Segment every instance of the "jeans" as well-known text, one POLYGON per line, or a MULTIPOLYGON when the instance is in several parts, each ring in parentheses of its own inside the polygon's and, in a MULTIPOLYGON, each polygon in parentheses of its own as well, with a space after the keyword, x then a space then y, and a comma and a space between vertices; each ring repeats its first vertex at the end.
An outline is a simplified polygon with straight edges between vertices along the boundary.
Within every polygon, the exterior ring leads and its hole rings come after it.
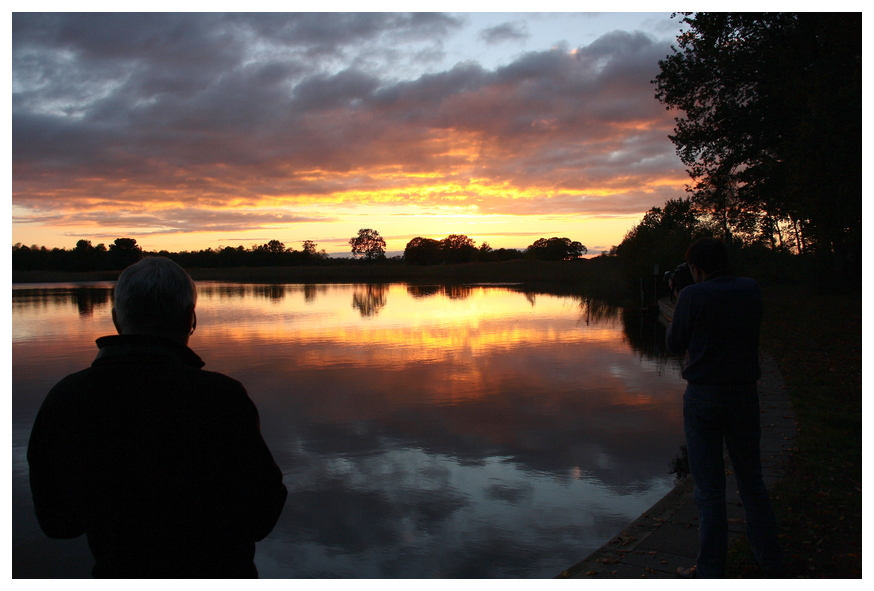
POLYGON ((746 516, 747 536, 757 561, 766 570, 776 574, 782 570, 782 554, 778 544, 776 520, 762 476, 760 450, 760 418, 757 385, 753 382, 739 385, 710 385, 689 383, 684 394, 684 425, 690 468, 695 484, 694 498, 699 514, 699 553, 697 559, 697 575, 703 578, 718 578, 724 576, 726 563, 728 528, 726 513, 726 484, 723 442, 728 451, 746 516))

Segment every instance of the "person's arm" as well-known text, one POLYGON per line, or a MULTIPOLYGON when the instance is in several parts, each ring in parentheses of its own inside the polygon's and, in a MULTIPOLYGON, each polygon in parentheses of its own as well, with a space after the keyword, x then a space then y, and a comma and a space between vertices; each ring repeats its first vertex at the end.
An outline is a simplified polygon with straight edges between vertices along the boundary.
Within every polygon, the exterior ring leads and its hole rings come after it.
POLYGON ((62 393, 65 383, 69 384, 70 380, 64 380, 49 392, 39 412, 32 428, 27 454, 32 495, 36 517, 41 528, 48 537, 67 539, 77 537, 85 533, 85 522, 83 502, 84 488, 80 445, 81 431, 75 425, 77 413, 63 406, 62 393))
POLYGON ((692 304, 689 289, 683 289, 679 294, 672 318, 666 333, 666 346, 669 351, 673 353, 678 354, 685 352, 690 345, 692 333, 692 304))
POLYGON ((282 474, 260 432, 259 412, 241 384, 241 395, 237 409, 233 414, 235 441, 232 454, 240 472, 238 481, 244 489, 240 491, 245 500, 245 527, 253 541, 259 541, 268 535, 275 525, 282 511, 287 495, 287 490, 283 482, 282 474))

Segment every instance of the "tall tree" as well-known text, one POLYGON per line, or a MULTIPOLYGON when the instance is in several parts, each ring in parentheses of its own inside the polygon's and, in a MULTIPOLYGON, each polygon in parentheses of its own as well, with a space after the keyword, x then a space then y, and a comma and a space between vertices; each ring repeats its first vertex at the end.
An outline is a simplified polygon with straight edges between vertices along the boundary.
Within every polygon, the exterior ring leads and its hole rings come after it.
POLYGON ((689 27, 681 32, 672 54, 659 62, 661 71, 655 80, 657 98, 668 107, 682 111, 671 139, 695 184, 690 189, 694 202, 712 214, 728 237, 736 231, 772 233, 782 219, 801 231, 816 247, 843 255, 854 250, 861 254, 861 13, 684 13, 681 22, 689 27))
POLYGON ((142 249, 137 244, 136 239, 130 238, 117 238, 114 243, 109 245, 109 256, 110 264, 113 269, 121 270, 139 261, 143 255, 142 249))
POLYGON ((349 242, 353 256, 358 257, 362 257, 368 261, 380 259, 385 257, 385 241, 380 235, 378 231, 370 229, 360 229, 357 236, 350 239, 349 242))

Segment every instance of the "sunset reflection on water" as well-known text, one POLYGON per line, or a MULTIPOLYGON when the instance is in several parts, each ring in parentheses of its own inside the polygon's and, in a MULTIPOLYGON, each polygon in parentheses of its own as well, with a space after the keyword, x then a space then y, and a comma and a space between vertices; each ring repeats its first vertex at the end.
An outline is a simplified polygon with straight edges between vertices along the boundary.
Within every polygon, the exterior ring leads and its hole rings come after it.
MULTIPOLYGON (((242 381, 261 412, 262 432, 284 473, 290 496, 277 528, 259 547, 257 562, 262 577, 552 577, 608 540, 673 486, 667 468, 682 441, 680 379, 674 364, 636 351, 620 310, 578 297, 525 292, 512 286, 425 287, 400 285, 239 285, 199 282, 198 327, 189 344, 211 368, 242 381)), ((54 290, 13 290, 13 403, 14 453, 23 458, 29 426, 47 388, 64 375, 91 363, 96 337, 111 333, 109 286, 93 286, 90 296, 71 287, 54 290)), ((21 537, 33 537, 48 546, 26 522, 26 462, 14 464, 14 508, 21 537)))

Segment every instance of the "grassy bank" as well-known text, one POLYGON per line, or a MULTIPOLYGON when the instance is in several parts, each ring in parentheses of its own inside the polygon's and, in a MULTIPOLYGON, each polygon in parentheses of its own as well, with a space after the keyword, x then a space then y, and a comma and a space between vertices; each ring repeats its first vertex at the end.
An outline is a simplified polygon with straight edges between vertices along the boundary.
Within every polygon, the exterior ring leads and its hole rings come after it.
MULTIPOLYGON (((788 578, 857 578, 862 576, 862 326, 861 293, 825 294, 801 286, 770 286, 765 291, 765 315, 762 347, 776 359, 788 387, 798 422, 797 450, 784 478, 774 487, 773 498, 780 526, 781 543, 786 552, 788 578)), ((728 575, 738 577, 760 577, 747 545, 743 542, 732 549, 728 575)))

